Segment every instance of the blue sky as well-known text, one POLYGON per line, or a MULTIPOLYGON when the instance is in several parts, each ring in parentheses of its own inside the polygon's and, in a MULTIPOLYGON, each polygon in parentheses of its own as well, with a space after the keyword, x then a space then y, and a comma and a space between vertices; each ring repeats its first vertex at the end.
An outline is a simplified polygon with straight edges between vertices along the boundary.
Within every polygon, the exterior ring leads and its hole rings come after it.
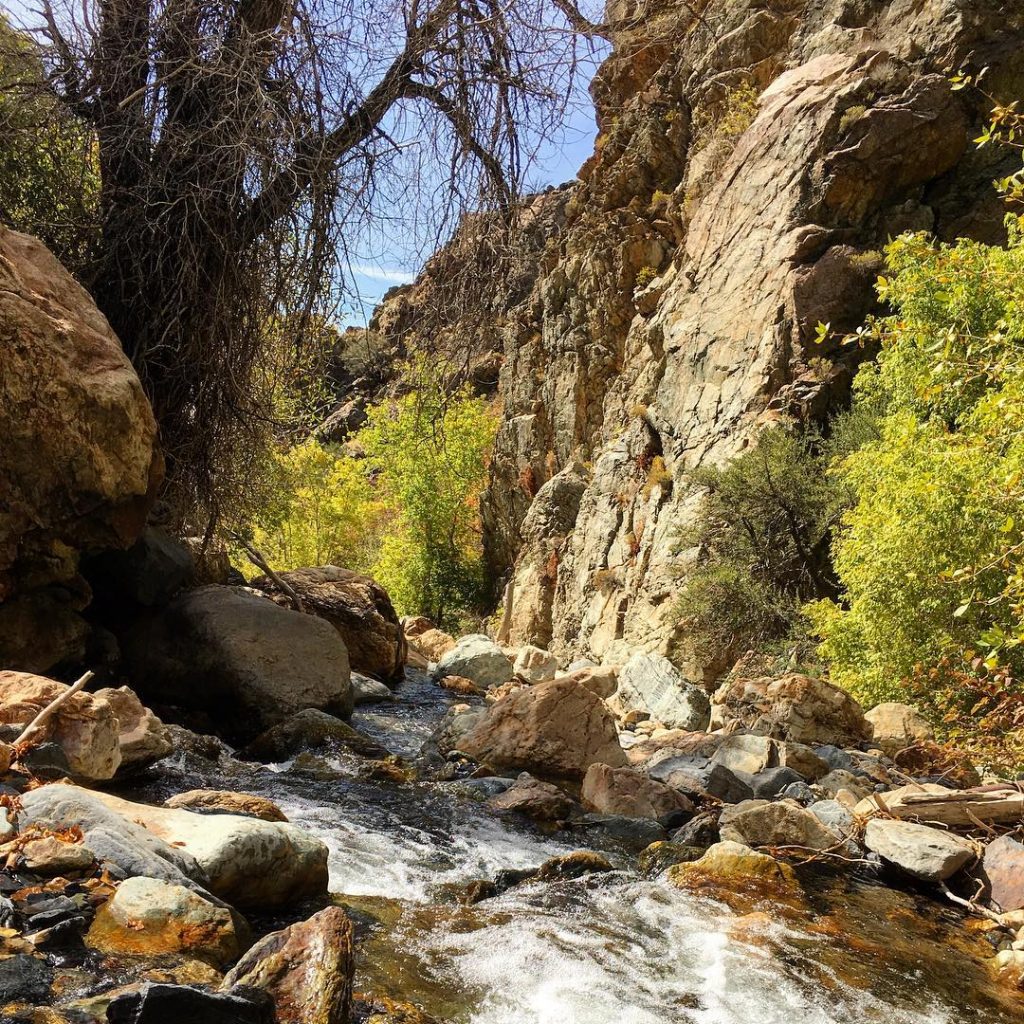
MULTIPOLYGON (((583 163, 592 153, 596 131, 593 109, 586 91, 594 67, 588 60, 579 67, 574 102, 570 104, 567 122, 557 137, 544 143, 528 176, 529 186, 535 191, 572 180, 583 163)), ((352 248, 350 267, 357 294, 349 303, 351 308, 342 319, 344 324, 363 324, 368 320, 375 306, 386 291, 395 286, 412 280, 420 267, 410 261, 406 246, 389 243, 383 236, 374 243, 357 239, 352 248)), ((38 5, 34 0, 0 0, 0 11, 8 13, 16 24, 39 24, 38 5)))

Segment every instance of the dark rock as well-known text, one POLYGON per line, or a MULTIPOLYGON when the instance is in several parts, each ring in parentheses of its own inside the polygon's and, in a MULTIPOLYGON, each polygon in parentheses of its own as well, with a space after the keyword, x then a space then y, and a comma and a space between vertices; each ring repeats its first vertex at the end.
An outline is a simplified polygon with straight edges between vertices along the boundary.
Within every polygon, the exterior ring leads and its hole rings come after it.
POLYGON ((52 742, 44 742, 32 748, 23 755, 19 762, 24 769, 37 778, 43 781, 52 781, 71 776, 71 771, 66 754, 59 744, 52 742))
POLYGON ((802 781, 791 783, 784 788, 779 795, 783 798, 789 799, 793 799, 805 806, 810 805, 818 799, 809 785, 802 781))
POLYGON ((638 857, 638 871, 647 877, 654 877, 660 874, 675 864, 691 862, 698 860, 704 855, 705 848, 698 846, 681 845, 672 841, 664 841, 655 843, 643 850, 638 857))
POLYGON ((678 846, 687 847, 708 848, 719 841, 719 835, 718 814, 713 812, 704 812, 695 817, 681 828, 672 833, 671 838, 672 843, 678 846))
POLYGON ((96 601, 115 607, 128 603, 150 608, 164 605, 191 583, 195 570, 192 554, 186 546, 159 529, 148 526, 133 545, 126 550, 107 551, 82 561, 82 572, 92 587, 96 601))
POLYGON ((855 766, 853 759, 847 752, 833 745, 823 745, 814 747, 814 752, 828 764, 832 770, 839 770, 852 771, 855 766))
POLYGON ((20 1001, 40 1003, 48 998, 54 975, 53 969, 47 961, 25 954, 17 954, 5 959, 0 959, 0 1005, 11 1002, 20 1001))
POLYGON ((117 997, 108 1005, 107 1018, 108 1024, 275 1024, 275 1013, 273 1001, 265 992, 239 987, 227 992, 219 993, 191 986, 148 983, 137 990, 117 997))
POLYGON ((287 720, 272 727, 260 735, 238 753, 240 759, 267 763, 284 761, 303 751, 346 750, 361 756, 376 758, 386 757, 389 752, 377 742, 339 719, 319 710, 309 709, 297 713, 287 720))
POLYGON ((766 799, 772 799, 778 795, 787 787, 792 784, 803 784, 802 778, 795 770, 785 767, 776 767, 760 772, 753 777, 753 793, 755 798, 766 799))
POLYGON ((736 803, 753 797, 752 777, 730 769, 721 764, 690 757, 667 758, 649 769, 650 776, 690 796, 711 796, 726 803, 736 803), (702 760, 703 766, 697 767, 702 760))
POLYGON ((599 814, 594 813, 585 815, 571 823, 571 829, 590 833, 597 832, 616 840, 629 848, 639 851, 654 843, 667 838, 667 833, 663 827, 651 819, 599 814))
POLYGON ((535 876, 538 881, 555 881, 579 878, 589 874, 609 872, 615 870, 612 864, 604 855, 588 850, 581 850, 552 858, 542 864, 535 876))

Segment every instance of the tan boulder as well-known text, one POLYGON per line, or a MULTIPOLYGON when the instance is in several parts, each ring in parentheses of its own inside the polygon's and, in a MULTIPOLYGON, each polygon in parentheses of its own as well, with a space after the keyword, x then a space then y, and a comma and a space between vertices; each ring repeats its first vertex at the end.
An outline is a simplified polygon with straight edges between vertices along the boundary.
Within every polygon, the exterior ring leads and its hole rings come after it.
POLYGON ((216 904, 190 889, 164 881, 139 876, 127 879, 120 884, 111 900, 100 908, 86 938, 86 944, 102 953, 142 956, 185 955, 221 967, 237 959, 244 946, 236 924, 236 916, 230 908, 216 904))
MULTIPOLYGON (((100 781, 113 778, 121 763, 120 726, 113 704, 99 693, 80 691, 70 697, 45 724, 38 737, 58 744, 64 752, 72 774, 81 779, 100 781)), ((70 688, 66 685, 47 678, 22 672, 0 671, 0 724, 26 727, 41 710, 70 688)))
POLYGON ((515 676, 531 684, 545 682, 555 678, 559 665, 557 657, 543 648, 527 645, 519 650, 514 660, 513 669, 515 676))
POLYGON ((432 663, 437 663, 457 645, 454 637, 440 629, 432 628, 410 638, 410 648, 419 652, 426 661, 432 663))
POLYGON ((840 747, 853 746, 871 738, 871 728, 859 704, 848 693, 825 681, 797 673, 791 673, 778 678, 738 679, 725 683, 714 695, 715 715, 712 721, 724 725, 736 723, 745 730, 772 738, 806 744, 833 744, 840 747))
POLYGON ((629 768, 613 768, 605 764, 594 764, 588 769, 582 785, 581 797, 585 807, 599 813, 660 819, 683 813, 693 814, 694 806, 687 796, 667 785, 629 768))
POLYGON ((345 1024, 350 1020, 354 969, 353 928, 344 911, 336 907, 328 907, 307 920, 266 936, 250 949, 224 979, 223 986, 225 992, 239 985, 260 989, 273 997, 276 1024, 345 1024))
POLYGON ((459 742, 460 750, 498 770, 514 769, 561 777, 582 778, 591 764, 604 763, 616 767, 626 764, 625 755, 618 741, 614 719, 599 697, 571 679, 560 679, 512 693, 489 708, 486 713, 459 742))
POLYGON ((90 297, 39 240, 0 226, 0 439, 0 607, 0 665, 45 671, 63 659, 81 654, 82 631, 60 613, 64 608, 72 617, 78 609, 62 604, 64 585, 75 579, 78 550, 128 546, 140 532, 162 476, 154 417, 139 380, 113 331, 90 297), (37 628, 31 646, 6 611, 20 607, 23 619, 30 605, 37 628), (18 561, 17 581, 12 570, 18 561))
MULTIPOLYGON (((404 676, 407 640, 398 616, 385 589, 370 577, 332 565, 292 570, 278 574, 280 579, 289 585, 302 600, 305 610, 331 623, 345 642, 352 671, 361 672, 388 683, 398 683, 404 676)), ((266 576, 253 581, 252 586, 263 591, 284 607, 293 608, 291 598, 280 591, 275 582, 266 576)))
POLYGON ((274 822, 287 822, 287 817, 274 802, 264 797, 229 791, 201 790, 192 790, 174 796, 165 801, 165 807, 194 811, 198 813, 217 814, 234 814, 274 822))
POLYGON ((84 845, 60 839, 55 836, 42 836, 25 843, 20 852, 24 868, 34 873, 45 877, 64 876, 74 876, 89 872, 94 868, 96 859, 92 851, 84 845))
POLYGON ((603 699, 611 697, 616 691, 618 684, 617 670, 610 666, 598 666, 578 669, 568 674, 562 678, 571 679, 588 689, 603 699))
POLYGON ((907 704, 895 702, 886 702, 877 705, 866 713, 865 717, 872 729, 872 740, 885 754, 892 756, 909 746, 934 740, 935 736, 933 728, 927 719, 915 708, 907 704))
POLYGON ((119 724, 118 736, 121 755, 121 769, 145 767, 169 755, 174 748, 169 731, 152 711, 144 706, 134 692, 127 685, 119 688, 106 688, 96 691, 96 697, 107 701, 113 709, 119 724))

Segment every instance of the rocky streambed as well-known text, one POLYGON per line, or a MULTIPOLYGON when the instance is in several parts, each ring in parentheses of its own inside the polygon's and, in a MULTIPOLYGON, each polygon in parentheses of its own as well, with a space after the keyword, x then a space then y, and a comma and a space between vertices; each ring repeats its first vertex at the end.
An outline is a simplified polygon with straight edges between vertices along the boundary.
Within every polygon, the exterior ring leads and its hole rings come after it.
MULTIPOLYGON (((263 739, 261 760, 242 760, 220 742, 173 730, 174 748, 164 759, 99 796, 57 783, 33 789, 8 802, 50 828, 48 849, 8 846, 0 975, 4 1021, 263 1021, 274 1011, 246 995, 269 987, 278 1003, 278 1019, 339 1024, 354 960, 352 1020, 383 1024, 439 1021, 454 1024, 847 1024, 961 1024, 1019 1021, 1023 1004, 991 971, 991 933, 982 921, 965 928, 963 913, 926 887, 880 885, 877 863, 816 864, 765 872, 780 862, 736 843, 737 861, 720 873, 679 870, 702 863, 653 818, 579 813, 579 785, 564 784, 559 821, 535 821, 495 800, 517 787, 458 753, 438 757, 436 743, 453 716, 483 712, 484 698, 444 690, 423 672, 410 671, 390 700, 357 707, 350 731, 342 724, 327 738, 317 712, 263 739), (157 856, 134 873, 164 878, 121 882, 111 863, 72 863, 82 846, 125 862, 125 849, 148 835, 162 835, 182 863, 168 867, 155 845, 136 856, 157 856), (58 830, 85 798, 122 817, 58 830), (202 861, 210 891, 189 881, 187 853, 202 861), (173 1002, 196 991, 218 994, 219 1005, 173 1002), (291 836, 287 850, 267 853, 282 829, 291 836), (239 822, 265 831, 262 848, 239 822), (197 819, 199 839, 181 823, 197 819)), ((543 792, 519 807, 535 813, 551 795, 543 792)), ((695 842, 701 814, 685 825, 695 842)))

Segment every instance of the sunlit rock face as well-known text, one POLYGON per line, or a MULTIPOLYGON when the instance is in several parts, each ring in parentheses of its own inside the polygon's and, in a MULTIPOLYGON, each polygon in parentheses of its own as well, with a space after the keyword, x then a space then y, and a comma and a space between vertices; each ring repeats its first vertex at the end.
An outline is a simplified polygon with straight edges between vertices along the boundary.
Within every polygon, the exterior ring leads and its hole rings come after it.
MULTIPOLYGON (((697 466, 723 463, 748 445, 763 427, 787 415, 819 421, 846 396, 857 356, 813 343, 818 322, 849 331, 872 309, 881 248, 889 237, 910 229, 998 240, 1004 216, 991 185, 1001 153, 977 153, 970 141, 985 116, 985 101, 951 90, 946 74, 961 65, 990 66, 989 92, 1018 97, 1024 88, 1017 55, 1024 32, 1024 12, 991 0, 966 5, 955 0, 792 0, 767 6, 757 1, 610 3, 614 50, 592 83, 600 135, 577 183, 531 200, 516 279, 489 287, 480 309, 445 328, 475 351, 502 347, 502 419, 483 508, 486 548, 496 581, 512 570, 511 643, 540 643, 564 658, 579 654, 622 662, 636 648, 669 653, 694 681, 710 682, 724 666, 695 663, 676 634, 675 595, 687 558, 682 541, 697 501, 687 475, 697 466), (558 516, 550 509, 555 478, 567 499, 558 516)), ((458 252, 453 248, 397 299, 391 322, 438 289, 458 252)))

